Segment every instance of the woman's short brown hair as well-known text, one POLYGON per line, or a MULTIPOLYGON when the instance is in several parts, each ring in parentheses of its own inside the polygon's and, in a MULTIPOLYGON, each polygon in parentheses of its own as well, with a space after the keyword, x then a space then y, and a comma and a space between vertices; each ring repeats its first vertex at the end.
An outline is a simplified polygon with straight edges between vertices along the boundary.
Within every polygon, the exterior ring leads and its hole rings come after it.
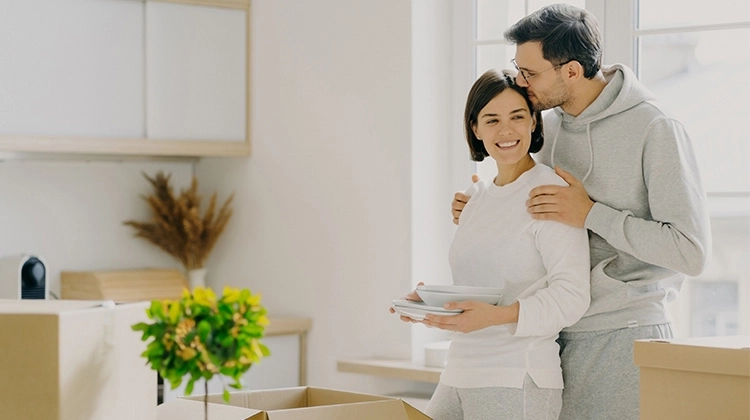
POLYGON ((520 94, 525 100, 529 110, 536 119, 536 126, 531 135, 531 140, 528 153, 535 153, 542 149, 544 141, 541 111, 535 111, 531 102, 524 88, 518 86, 512 78, 495 70, 489 70, 477 79, 470 90, 467 99, 464 116, 464 129, 472 160, 479 162, 489 155, 484 146, 483 142, 476 137, 472 128, 478 124, 478 116, 482 109, 494 98, 506 89, 510 88, 520 94))

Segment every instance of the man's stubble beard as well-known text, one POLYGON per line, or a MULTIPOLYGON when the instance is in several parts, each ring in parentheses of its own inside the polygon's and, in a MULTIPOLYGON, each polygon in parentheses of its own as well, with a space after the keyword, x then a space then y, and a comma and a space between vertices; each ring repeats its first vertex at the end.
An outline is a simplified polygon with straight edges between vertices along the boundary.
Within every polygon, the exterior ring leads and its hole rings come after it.
POLYGON ((544 99, 539 96, 539 92, 534 92, 534 96, 538 102, 531 104, 533 104, 535 111, 543 111, 564 105, 569 99, 569 94, 566 86, 559 75, 557 80, 551 88, 544 92, 542 92, 544 99))

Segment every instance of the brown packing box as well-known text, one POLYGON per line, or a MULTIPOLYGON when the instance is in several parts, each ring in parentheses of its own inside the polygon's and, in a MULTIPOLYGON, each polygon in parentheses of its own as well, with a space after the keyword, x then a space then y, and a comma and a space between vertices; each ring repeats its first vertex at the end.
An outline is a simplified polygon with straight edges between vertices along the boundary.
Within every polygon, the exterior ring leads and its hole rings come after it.
MULTIPOLYGON (((429 420, 429 417, 402 400, 397 398, 312 387, 296 387, 291 388, 238 392, 232 393, 229 403, 224 402, 221 395, 209 395, 208 415, 211 420, 385 420, 429 420)), ((159 406, 157 412, 158 420, 202 420, 204 413, 203 396, 192 396, 172 400, 159 406)))
POLYGON ((182 295, 183 289, 188 287, 186 278, 180 271, 173 269, 138 269, 134 270, 82 271, 61 271, 61 299, 90 300, 113 300, 117 302, 171 299, 179 299, 182 295))
POLYGON ((152 420, 156 419, 157 393, 157 376, 139 355, 147 348, 139 333, 131 330, 131 324, 147 320, 145 312, 148 302, 132 303, 115 305, 111 302, 50 300, 0 300, 0 404, 0 419, 86 420, 152 420))
POLYGON ((750 336, 730 336, 664 340, 637 340, 634 345, 634 362, 640 369, 640 420, 698 419, 750 420, 750 336))

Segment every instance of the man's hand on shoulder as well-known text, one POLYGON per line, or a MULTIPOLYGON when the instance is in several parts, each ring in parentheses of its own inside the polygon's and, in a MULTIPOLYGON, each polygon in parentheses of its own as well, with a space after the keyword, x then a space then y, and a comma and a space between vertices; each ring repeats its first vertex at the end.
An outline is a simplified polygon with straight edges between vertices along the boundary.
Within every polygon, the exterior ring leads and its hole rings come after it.
POLYGON ((580 228, 584 227, 585 220, 594 203, 589 197, 582 183, 569 173, 556 166, 555 172, 568 183, 568 187, 553 185, 544 185, 532 189, 529 194, 530 199, 526 201, 528 211, 534 219, 557 221, 571 226, 580 228))
MULTIPOLYGON (((452 209, 453 221, 454 224, 458 225, 459 221, 460 214, 470 198, 471 197, 461 192, 457 192, 454 194, 454 198, 451 205, 452 209)), ((478 175, 474 174, 472 177, 472 182, 475 183, 479 181, 480 179, 478 175)))

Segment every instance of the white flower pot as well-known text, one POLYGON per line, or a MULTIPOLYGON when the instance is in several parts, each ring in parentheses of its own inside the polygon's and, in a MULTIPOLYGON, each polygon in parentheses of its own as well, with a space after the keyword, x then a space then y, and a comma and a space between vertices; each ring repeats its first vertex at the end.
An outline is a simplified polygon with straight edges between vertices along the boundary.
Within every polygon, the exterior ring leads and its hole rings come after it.
POLYGON ((206 286, 205 277, 206 279, 207 269, 205 268, 199 268, 195 269, 187 270, 187 277, 190 290, 194 290, 195 288, 200 287, 205 288, 206 286))

